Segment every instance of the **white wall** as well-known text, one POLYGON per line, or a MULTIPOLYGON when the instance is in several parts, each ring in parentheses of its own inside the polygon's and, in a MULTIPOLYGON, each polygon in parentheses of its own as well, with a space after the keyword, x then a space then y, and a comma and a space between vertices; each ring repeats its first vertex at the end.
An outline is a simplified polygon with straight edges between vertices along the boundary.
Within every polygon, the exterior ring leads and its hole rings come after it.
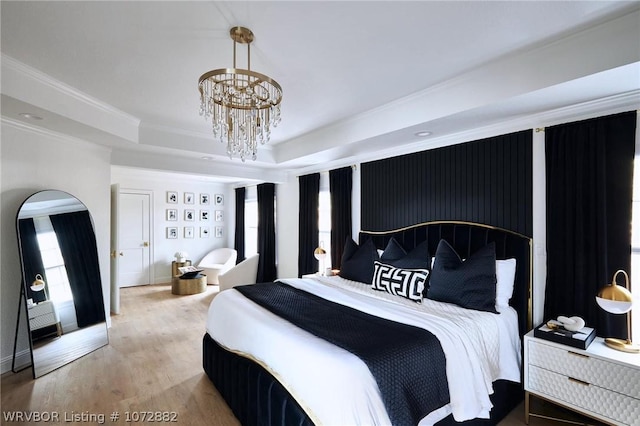
POLYGON ((229 185, 209 182, 204 177, 143 171, 113 166, 111 172, 111 184, 119 184, 121 190, 130 189, 151 191, 153 195, 153 203, 151 207, 153 225, 152 248, 152 283, 166 283, 171 281, 171 264, 177 251, 186 251, 195 265, 207 253, 216 247, 234 247, 235 209, 235 195, 229 185), (177 239, 166 239, 166 228, 170 226, 176 226, 179 230, 177 239), (178 204, 168 204, 166 200, 167 191, 178 191, 178 204), (178 221, 166 221, 166 212, 169 208, 178 210, 178 221), (196 213, 196 220, 192 222, 184 220, 184 209, 193 209, 196 213), (192 192, 195 196, 194 204, 184 204, 184 192, 192 192), (224 194, 224 203, 221 207, 214 204, 214 194, 224 194), (187 225, 194 228, 194 238, 184 238, 184 229, 187 225), (210 238, 200 238, 200 229, 203 225, 210 228, 210 238), (200 205, 200 194, 210 194, 210 205, 200 205), (200 210, 209 210, 210 220, 206 222, 200 221, 200 210), (217 225, 223 227, 223 238, 216 238, 214 229, 217 225), (215 222, 215 210, 223 210, 223 221, 215 222))
MULTIPOLYGON (((15 219, 18 210, 23 201, 38 190, 55 189, 65 191, 75 196, 86 205, 94 221, 107 320, 110 325, 109 309, 110 303, 109 283, 110 279, 109 259, 110 205, 110 151, 94 144, 29 129, 19 124, 4 120, 1 126, 2 138, 0 144, 1 159, 0 186, 0 214, 2 238, 0 245, 1 258, 0 293, 1 319, 1 372, 11 369, 11 362, 21 279, 20 261, 18 251, 15 219)), ((19 332, 18 352, 28 349, 26 319, 23 315, 19 332)))

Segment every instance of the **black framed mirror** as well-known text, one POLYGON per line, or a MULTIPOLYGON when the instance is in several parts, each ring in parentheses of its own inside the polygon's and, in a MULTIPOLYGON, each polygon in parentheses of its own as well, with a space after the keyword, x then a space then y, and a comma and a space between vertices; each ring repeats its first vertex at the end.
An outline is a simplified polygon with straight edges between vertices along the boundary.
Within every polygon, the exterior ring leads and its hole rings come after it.
POLYGON ((34 379, 54 370, 107 344, 108 336, 102 286, 93 221, 87 207, 73 195, 57 190, 45 190, 33 194, 23 202, 17 214, 16 223, 22 271, 22 285, 20 302, 26 311, 34 379))

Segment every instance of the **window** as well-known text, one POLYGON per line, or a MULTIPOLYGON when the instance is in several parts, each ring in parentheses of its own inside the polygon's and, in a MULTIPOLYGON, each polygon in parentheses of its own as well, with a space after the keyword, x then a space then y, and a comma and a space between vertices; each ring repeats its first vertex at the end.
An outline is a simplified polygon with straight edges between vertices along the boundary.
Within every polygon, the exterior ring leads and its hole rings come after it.
POLYGON ((632 227, 631 250, 631 276, 632 282, 630 283, 634 302, 633 304, 634 308, 631 312, 632 324, 631 326, 633 335, 631 340, 637 345, 640 341, 640 283, 639 279, 640 275, 640 151, 640 141, 636 140, 636 155, 634 159, 634 174, 632 206, 632 227))
POLYGON ((331 202, 329 189, 326 190, 321 190, 319 194, 319 202, 318 211, 319 215, 318 219, 319 233, 319 244, 327 253, 324 261, 319 263, 319 270, 324 273, 324 269, 332 267, 331 260, 331 202))
POLYGON ((73 300, 67 273, 61 251, 49 217, 43 217, 34 218, 34 224, 36 231, 38 244, 40 250, 46 277, 47 283, 49 289, 48 293, 50 300, 57 304, 66 301, 73 300))
POLYGON ((254 196, 253 198, 245 200, 245 256, 248 257, 257 253, 258 229, 258 207, 257 198, 254 196))

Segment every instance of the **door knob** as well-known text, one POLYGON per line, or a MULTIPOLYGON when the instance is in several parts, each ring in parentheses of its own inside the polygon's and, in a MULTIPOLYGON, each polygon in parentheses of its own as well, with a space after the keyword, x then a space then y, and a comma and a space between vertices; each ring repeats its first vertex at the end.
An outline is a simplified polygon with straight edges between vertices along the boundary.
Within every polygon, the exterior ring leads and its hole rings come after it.
POLYGON ((149 247, 149 243, 145 241, 144 243, 143 241, 143 246, 145 247, 149 247))

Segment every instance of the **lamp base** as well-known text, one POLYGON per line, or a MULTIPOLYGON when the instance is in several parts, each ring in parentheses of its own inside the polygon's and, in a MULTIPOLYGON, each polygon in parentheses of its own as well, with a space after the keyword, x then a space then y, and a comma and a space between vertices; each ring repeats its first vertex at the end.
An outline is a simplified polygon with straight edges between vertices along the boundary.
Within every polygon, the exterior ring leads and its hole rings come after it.
POLYGON ((610 338, 605 338, 605 344, 611 348, 621 351, 632 353, 640 353, 640 346, 634 345, 631 341, 622 339, 610 338))

